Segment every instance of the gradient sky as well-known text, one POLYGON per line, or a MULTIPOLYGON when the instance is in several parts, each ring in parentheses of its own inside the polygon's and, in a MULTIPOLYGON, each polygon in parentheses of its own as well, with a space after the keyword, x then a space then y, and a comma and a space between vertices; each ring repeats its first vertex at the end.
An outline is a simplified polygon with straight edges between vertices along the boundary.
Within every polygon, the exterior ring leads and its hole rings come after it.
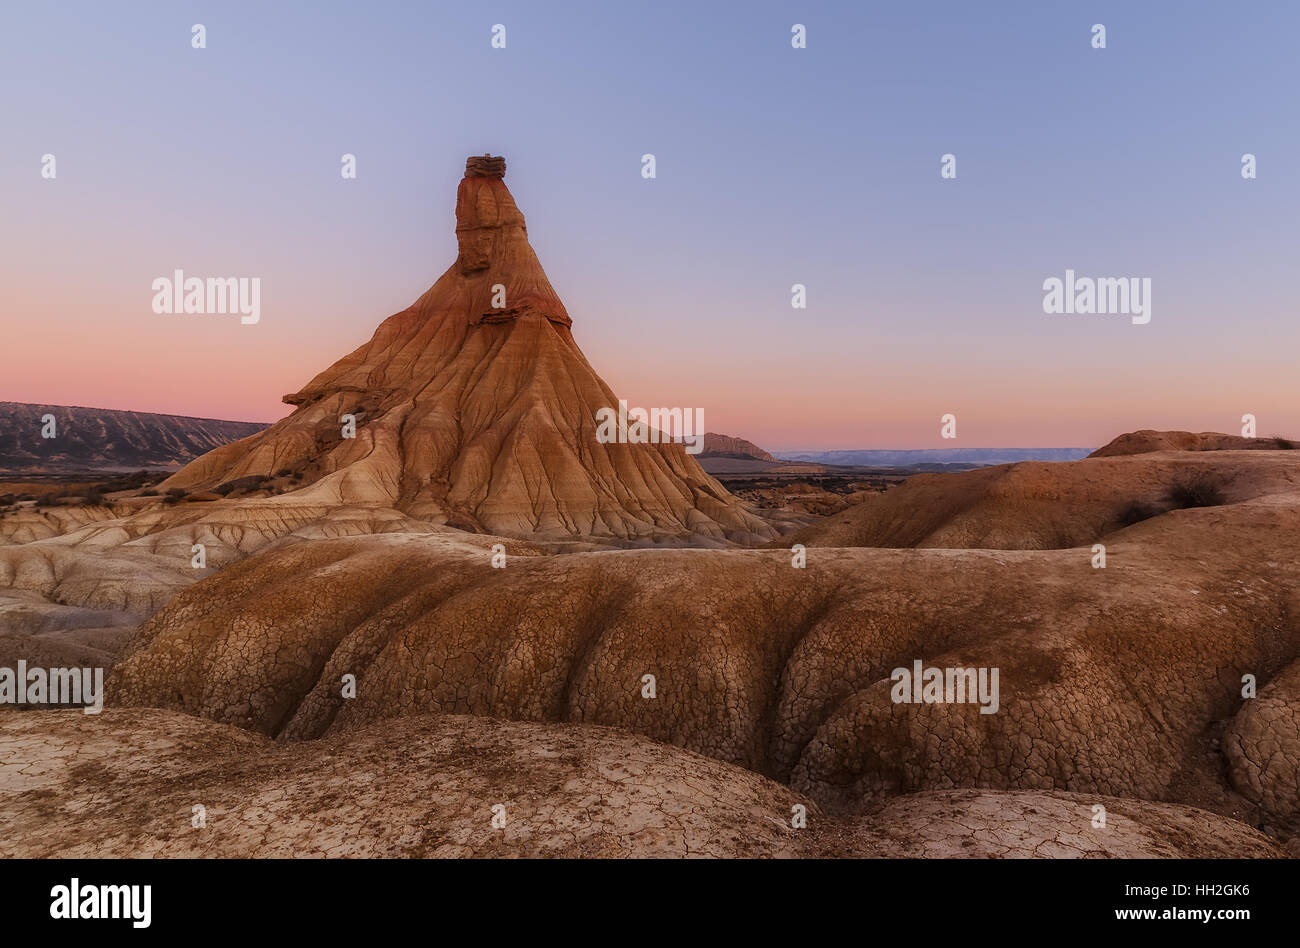
POLYGON ((573 334, 596 369, 631 405, 702 406, 707 427, 780 449, 1094 446, 1135 427, 1238 431, 1243 412, 1257 414, 1260 434, 1300 434, 1300 310, 1295 289, 1300 222, 1300 5, 1288 2, 710 3, 377 3, 34 3, 9 5, 0 37, 0 281, 3 291, 0 399, 270 421, 290 411, 279 398, 369 338, 381 319, 408 306, 455 260, 454 194, 467 154, 502 154, 534 247, 574 321, 573 334), (150 282, 178 267, 195 276, 260 276, 262 323, 244 327, 235 316, 155 316, 150 282), (1071 267, 1081 275, 1151 277, 1154 318, 1143 327, 1122 316, 1045 316, 1042 281, 1071 267), (940 415, 958 415, 958 441, 939 439, 940 415), (340 178, 341 154, 357 154, 358 180, 340 178), (790 308, 791 283, 808 286, 808 309, 790 308), (1242 153, 1258 156, 1258 180, 1240 178, 1242 153), (957 181, 939 177, 942 153, 957 155, 957 181), (791 49, 790 24, 807 25, 808 49, 791 49), (1108 49, 1090 48, 1091 24, 1106 24, 1108 49), (658 178, 642 180, 640 155, 656 154, 658 178), (191 24, 207 26, 207 49, 190 48, 191 24), (506 24, 507 49, 489 47, 492 24, 506 24), (56 155, 58 179, 40 178, 44 153, 56 155))

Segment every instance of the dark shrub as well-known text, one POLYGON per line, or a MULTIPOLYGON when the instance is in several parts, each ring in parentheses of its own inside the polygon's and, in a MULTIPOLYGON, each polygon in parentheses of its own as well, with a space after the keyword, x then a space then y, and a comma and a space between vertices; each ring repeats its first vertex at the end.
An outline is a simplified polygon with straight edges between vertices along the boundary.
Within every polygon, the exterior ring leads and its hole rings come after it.
POLYGON ((1132 502, 1119 513, 1119 522, 1124 526, 1129 526, 1156 516, 1162 512, 1159 508, 1151 504, 1132 502))
POLYGON ((1166 496, 1168 503, 1175 509, 1183 509, 1224 505, 1226 500, 1219 485, 1207 476, 1202 475, 1184 480, 1171 487, 1166 496))
POLYGON ((214 488, 214 492, 224 497, 234 493, 244 493, 259 489, 268 482, 271 478, 265 475, 249 475, 226 482, 214 488))
POLYGON ((252 475, 247 477, 237 477, 232 481, 227 481, 223 484, 219 484, 212 489, 214 493, 221 494, 223 498, 228 494, 241 494, 259 488, 264 479, 259 475, 252 475))

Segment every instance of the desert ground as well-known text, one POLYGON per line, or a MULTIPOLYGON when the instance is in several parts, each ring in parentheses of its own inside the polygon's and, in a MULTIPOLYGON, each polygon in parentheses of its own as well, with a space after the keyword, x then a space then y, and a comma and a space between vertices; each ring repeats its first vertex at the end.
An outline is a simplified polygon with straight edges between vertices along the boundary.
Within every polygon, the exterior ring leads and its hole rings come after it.
POLYGON ((13 500, 0 517, 0 665, 106 667, 105 709, 0 707, 0 856, 266 856, 1281 857, 1300 854, 1300 456, 1286 441, 1150 430, 1125 434, 1083 460, 1008 464, 902 478, 781 463, 720 441, 715 478, 679 443, 603 442, 596 413, 618 402, 576 345, 570 319, 532 252, 500 158, 470 158, 456 200, 457 260, 423 297, 379 326, 373 339, 285 398, 295 411, 274 425, 216 447, 161 481, 43 504, 13 500), (996 669, 997 704, 897 699, 894 669, 996 669))

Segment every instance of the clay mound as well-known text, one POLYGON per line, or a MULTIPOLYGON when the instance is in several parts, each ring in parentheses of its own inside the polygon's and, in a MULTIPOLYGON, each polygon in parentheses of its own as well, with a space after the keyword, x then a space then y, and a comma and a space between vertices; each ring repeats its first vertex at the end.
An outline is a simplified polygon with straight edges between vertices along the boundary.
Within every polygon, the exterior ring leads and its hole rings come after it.
POLYGON ((605 728, 557 728, 452 716, 419 716, 318 743, 284 746, 236 729, 168 712, 110 709, 98 716, 56 712, 0 713, 0 854, 7 856, 435 857, 504 856, 768 856, 788 848, 795 833, 788 823, 797 794, 753 773, 605 728), (206 828, 191 826, 195 805, 205 807, 206 828), (507 825, 493 829, 494 806, 503 806, 507 825), (86 808, 88 797, 104 804, 86 808))
POLYGON ((1161 431, 1146 429, 1121 435, 1088 456, 1094 458, 1139 454, 1163 451, 1280 450, 1288 450, 1297 446, 1287 439, 1277 438, 1250 438, 1214 432, 1193 433, 1185 431, 1161 431))
POLYGON ((1246 824, 1197 808, 1101 796, 1055 792, 1012 792, 949 790, 896 796, 860 819, 847 821, 842 847, 853 853, 908 858, 1283 858, 1289 855, 1273 841, 1246 824), (1106 826, 1093 826, 1098 804, 1106 809, 1106 826))
MULTIPOLYGON (((387 508, 276 503, 265 499, 168 506, 153 505, 128 516, 99 518, 53 517, 40 511, 22 511, 8 522, 41 538, 0 546, 0 630, 28 631, 36 614, 44 616, 41 629, 88 625, 83 613, 93 613, 89 624, 114 624, 106 610, 137 622, 162 607, 180 590, 255 551, 314 539, 365 534, 400 533, 424 535, 455 548, 483 550, 500 541, 417 520, 387 508), (193 558, 196 543, 204 547, 206 567, 195 568, 193 558), (61 523, 69 532, 44 536, 61 523)), ((511 553, 538 552, 526 542, 506 541, 511 553)))
POLYGON ((1168 451, 1142 455, 1083 459, 1072 463, 1024 462, 949 474, 917 474, 895 489, 869 496, 843 512, 789 535, 780 545, 889 547, 1011 549, 1058 549, 1092 544, 1123 528, 1198 501, 1197 494, 1222 504, 1237 504, 1300 489, 1300 451, 1224 451, 1200 454, 1168 451))
POLYGON ((40 508, 24 507, 18 509, 0 519, 0 547, 59 537, 72 532, 87 524, 111 522, 117 518, 110 505, 68 507, 58 506, 40 508))
MULTIPOLYGON (((313 739, 402 714, 436 712, 616 726, 785 780, 830 811, 853 814, 893 794, 959 787, 1069 791, 1199 803, 1201 787, 1222 788, 1223 757, 1203 754, 1205 737, 1241 709, 1240 677, 1251 672, 1264 684, 1300 655, 1300 564, 1290 552, 1300 540, 1300 492, 1221 507, 1186 510, 1137 525, 1109 542, 1107 569, 1093 569, 1091 549, 1034 551, 811 549, 805 569, 795 568, 789 551, 650 551, 511 557, 505 569, 492 569, 489 554, 434 549, 421 537, 357 537, 300 544, 257 555, 186 591, 143 626, 107 685, 111 704, 172 707, 289 740, 313 739), (929 666, 1000 669, 1000 709, 985 716, 975 704, 895 704, 888 676, 917 659, 929 666), (356 698, 342 698, 339 683, 350 673, 359 681, 356 698), (655 675, 657 695, 643 698, 645 675, 655 675)), ((1218 802, 1250 812, 1247 801, 1220 795, 1218 802)))
POLYGON ((103 629, 73 630, 44 633, 28 636, 0 635, 0 667, 15 669, 19 661, 25 661, 28 667, 57 668, 81 667, 86 668, 102 668, 107 676, 129 636, 130 627, 111 627, 103 629))
MULTIPOLYGON (((379 534, 422 535, 430 545, 477 553, 501 543, 511 555, 541 555, 543 548, 523 540, 477 535, 410 517, 390 508, 371 506, 335 506, 267 496, 265 490, 253 496, 199 503, 162 504, 156 497, 118 497, 112 507, 22 508, 0 519, 0 635, 41 636, 44 642, 28 641, 28 647, 47 653, 57 632, 101 626, 136 625, 164 605, 182 589, 255 552, 325 538, 379 534), (202 550, 202 561, 196 561, 196 550, 202 550)), ((547 549, 603 549, 607 545, 592 541, 545 545, 547 549)))
POLYGON ((952 792, 900 797, 860 821, 826 819, 810 801, 769 779, 704 757, 604 728, 542 726, 454 716, 418 716, 309 744, 279 745, 247 732, 168 712, 110 709, 96 717, 70 712, 0 713, 0 855, 8 857, 406 857, 526 856, 593 857, 772 856, 1277 857, 1280 849, 1246 825, 1185 807, 1065 794, 952 792), (807 807, 807 828, 791 828, 793 806, 807 807), (1107 827, 1092 827, 1094 804, 1108 809, 1107 827), (505 826, 492 827, 495 806, 503 807, 505 826), (195 806, 203 807, 204 827, 194 828, 195 806))
POLYGON ((285 400, 298 409, 261 434, 209 452, 160 486, 208 491, 240 478, 291 473, 304 486, 278 499, 285 503, 366 504, 391 507, 418 518, 480 533, 553 540, 598 538, 622 545, 750 544, 777 536, 776 528, 752 513, 702 470, 681 444, 602 444, 596 439, 597 411, 619 406, 615 395, 588 363, 570 333, 571 320, 529 245, 524 218, 503 181, 503 160, 471 158, 455 203, 459 258, 417 302, 382 323, 370 342, 343 358, 285 400), (356 437, 343 437, 344 414, 356 418, 356 437))
POLYGON ((1300 661, 1296 661, 1260 691, 1257 698, 1246 700, 1224 735, 1223 744, 1232 782, 1246 797, 1260 804, 1266 812, 1300 830, 1300 661))

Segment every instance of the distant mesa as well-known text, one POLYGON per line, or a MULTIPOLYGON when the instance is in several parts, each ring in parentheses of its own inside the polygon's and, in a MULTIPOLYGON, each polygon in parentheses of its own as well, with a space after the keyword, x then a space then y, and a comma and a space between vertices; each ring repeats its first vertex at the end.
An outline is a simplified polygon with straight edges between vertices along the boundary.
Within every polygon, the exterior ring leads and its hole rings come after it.
POLYGON ((0 402, 0 471, 20 473, 60 473, 173 468, 189 462, 215 448, 253 435, 265 428, 264 424, 95 408, 0 402), (56 438, 42 437, 45 415, 54 415, 56 438))
POLYGON ((382 322, 369 342, 331 366, 284 400, 297 410, 252 439, 212 451, 165 482, 163 489, 209 490, 236 479, 289 473, 298 488, 274 501, 392 507, 415 518, 475 532, 550 541, 593 538, 615 545, 727 545, 773 539, 778 530, 726 491, 678 444, 601 444, 596 437, 596 411, 619 404, 615 394, 588 363, 570 332, 572 321, 528 241, 525 220, 503 180, 506 162, 501 157, 471 156, 456 196, 457 259, 415 304, 382 322), (355 418, 355 437, 344 437, 344 416, 355 418))
POLYGON ((705 433, 703 449, 697 457, 722 458, 749 458, 774 463, 778 460, 768 452, 747 440, 713 432, 705 433))

